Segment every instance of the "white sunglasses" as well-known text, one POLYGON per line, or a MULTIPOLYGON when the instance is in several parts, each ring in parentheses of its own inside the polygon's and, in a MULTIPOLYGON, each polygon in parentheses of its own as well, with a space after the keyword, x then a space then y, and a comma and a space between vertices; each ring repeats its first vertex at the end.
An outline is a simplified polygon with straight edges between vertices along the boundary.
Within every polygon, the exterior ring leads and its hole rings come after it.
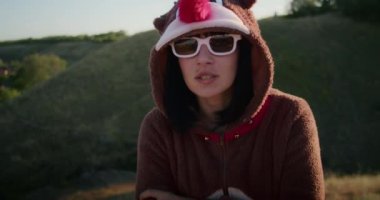
POLYGON ((170 44, 174 55, 180 58, 188 58, 193 57, 199 53, 201 45, 205 44, 208 49, 213 55, 220 56, 228 55, 234 52, 236 48, 237 41, 241 39, 241 35, 235 34, 217 34, 215 35, 211 35, 207 37, 203 38, 197 37, 187 37, 181 38, 175 41, 170 44))

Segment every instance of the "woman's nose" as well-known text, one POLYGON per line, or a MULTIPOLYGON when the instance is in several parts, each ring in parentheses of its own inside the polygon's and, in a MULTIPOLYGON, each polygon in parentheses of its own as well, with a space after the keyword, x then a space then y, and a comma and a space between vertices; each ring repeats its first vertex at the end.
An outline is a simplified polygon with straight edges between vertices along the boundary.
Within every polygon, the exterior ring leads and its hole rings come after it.
POLYGON ((210 52, 205 44, 203 44, 200 48, 198 55, 196 55, 198 65, 199 64, 209 64, 213 62, 213 58, 211 52, 210 52))

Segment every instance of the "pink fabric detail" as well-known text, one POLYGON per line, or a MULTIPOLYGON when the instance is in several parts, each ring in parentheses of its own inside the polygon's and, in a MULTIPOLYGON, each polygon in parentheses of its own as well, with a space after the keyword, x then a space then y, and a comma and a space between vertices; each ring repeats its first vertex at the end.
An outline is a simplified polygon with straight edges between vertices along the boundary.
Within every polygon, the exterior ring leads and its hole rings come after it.
POLYGON ((210 16, 211 14, 211 10, 209 2, 209 0, 180 0, 179 3, 179 18, 182 22, 189 23, 207 20, 210 16))

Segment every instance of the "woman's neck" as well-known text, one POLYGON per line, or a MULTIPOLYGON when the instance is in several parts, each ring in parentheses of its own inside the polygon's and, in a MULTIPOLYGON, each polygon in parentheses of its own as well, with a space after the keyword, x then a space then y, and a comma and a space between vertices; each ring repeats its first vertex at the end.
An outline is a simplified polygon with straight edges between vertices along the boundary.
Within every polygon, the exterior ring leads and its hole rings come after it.
POLYGON ((224 109, 229 105, 231 98, 231 96, 229 92, 228 93, 221 96, 218 96, 207 98, 198 97, 198 102, 199 104, 202 117, 211 122, 215 122, 217 117, 216 114, 218 111, 222 111, 224 109))

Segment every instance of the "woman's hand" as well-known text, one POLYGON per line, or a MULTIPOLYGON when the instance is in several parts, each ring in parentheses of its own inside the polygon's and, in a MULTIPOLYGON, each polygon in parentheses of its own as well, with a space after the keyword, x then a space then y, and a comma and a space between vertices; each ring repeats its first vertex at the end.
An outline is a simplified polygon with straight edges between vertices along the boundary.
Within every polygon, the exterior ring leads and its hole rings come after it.
POLYGON ((190 198, 182 197, 169 192, 163 191, 161 190, 150 189, 146 190, 140 194, 140 200, 191 200, 190 198))
POLYGON ((212 200, 222 199, 223 198, 235 200, 253 200, 245 194, 245 193, 238 189, 237 188, 229 187, 228 190, 229 195, 228 197, 224 197, 223 192, 223 190, 221 189, 218 190, 209 196, 207 199, 212 200))

